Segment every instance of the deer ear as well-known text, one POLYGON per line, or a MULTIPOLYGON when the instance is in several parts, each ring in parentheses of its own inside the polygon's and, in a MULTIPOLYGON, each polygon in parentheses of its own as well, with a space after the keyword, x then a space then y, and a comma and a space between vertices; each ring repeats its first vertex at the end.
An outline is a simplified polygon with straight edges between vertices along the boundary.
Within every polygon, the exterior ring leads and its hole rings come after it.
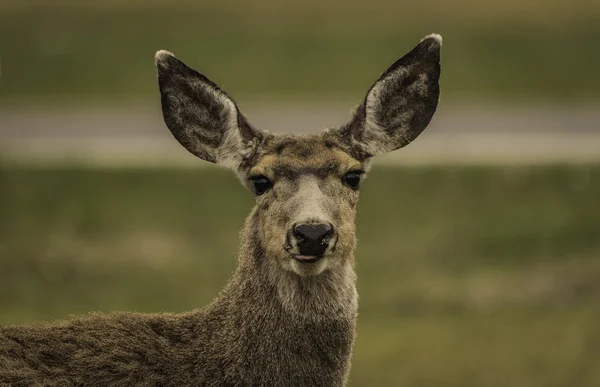
POLYGON ((173 135, 189 152, 206 161, 222 164, 233 169, 238 169, 243 162, 253 154, 265 135, 251 126, 239 111, 235 103, 225 92, 209 79, 186 65, 168 51, 158 51, 155 56, 164 121, 173 135))
POLYGON ((410 52, 398 60, 382 74, 368 92, 364 101, 355 111, 351 120, 347 125, 334 131, 340 141, 346 144, 354 155, 362 159, 386 153, 403 147, 416 138, 428 125, 437 107, 439 95, 440 59, 441 36, 433 34, 426 37, 410 52))

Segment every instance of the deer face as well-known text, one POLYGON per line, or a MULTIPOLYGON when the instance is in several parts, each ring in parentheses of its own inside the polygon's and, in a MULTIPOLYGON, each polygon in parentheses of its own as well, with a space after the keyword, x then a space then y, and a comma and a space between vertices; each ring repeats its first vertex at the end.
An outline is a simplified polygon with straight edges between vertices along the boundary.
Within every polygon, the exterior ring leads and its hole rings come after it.
POLYGON ((202 159, 227 166, 235 171, 243 183, 254 194, 257 206, 255 210, 257 234, 262 248, 277 267, 303 275, 316 275, 344 264, 353 254, 355 246, 355 217, 360 185, 372 157, 406 146, 426 128, 436 109, 439 95, 440 57, 441 36, 430 35, 382 74, 372 87, 347 124, 313 135, 292 136, 271 134, 254 128, 241 113, 233 100, 214 83, 164 50, 155 55, 165 123, 176 139, 190 152, 202 159))
POLYGON ((301 274, 315 274, 332 265, 338 264, 353 252, 355 243, 355 215, 360 179, 364 173, 365 165, 345 152, 342 145, 321 135, 295 137, 273 137, 266 142, 263 153, 246 173, 249 188, 255 195, 257 204, 258 228, 261 242, 269 257, 274 257, 282 268, 301 274))

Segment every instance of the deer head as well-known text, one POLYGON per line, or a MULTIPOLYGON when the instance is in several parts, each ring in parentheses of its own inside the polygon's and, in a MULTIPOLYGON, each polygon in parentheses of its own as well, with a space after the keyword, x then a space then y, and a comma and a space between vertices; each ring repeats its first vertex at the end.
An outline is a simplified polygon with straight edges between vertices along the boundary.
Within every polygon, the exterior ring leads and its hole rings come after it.
POLYGON ((235 171, 243 183, 254 195, 256 202, 255 212, 258 241, 266 256, 276 268, 305 276, 317 275, 326 270, 333 270, 352 259, 355 247, 355 217, 360 184, 368 169, 371 158, 403 147, 415 139, 428 125, 437 107, 439 91, 441 36, 433 34, 426 37, 411 51, 391 65, 376 81, 346 124, 314 135, 276 135, 254 128, 239 110, 237 105, 219 86, 166 51, 158 51, 155 56, 164 120, 173 135, 189 152, 206 161, 223 165, 235 171))

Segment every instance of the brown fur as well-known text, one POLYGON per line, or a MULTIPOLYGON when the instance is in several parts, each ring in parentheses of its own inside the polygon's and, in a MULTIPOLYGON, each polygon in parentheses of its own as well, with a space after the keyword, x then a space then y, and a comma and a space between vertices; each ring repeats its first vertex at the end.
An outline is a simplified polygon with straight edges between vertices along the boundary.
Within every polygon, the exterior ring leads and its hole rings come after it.
POLYGON ((0 334, 0 383, 15 386, 53 385, 118 386, 142 385, 147 386, 287 386, 336 386, 346 379, 353 339, 356 313, 356 295, 354 287, 354 275, 350 266, 341 271, 330 271, 320 279, 299 277, 291 273, 273 273, 268 260, 257 241, 256 223, 259 212, 255 210, 249 217, 242 234, 242 248, 238 267, 228 285, 216 301, 206 308, 182 314, 151 314, 121 313, 81 317, 65 322, 1 328, 0 334))
POLYGON ((93 314, 55 323, 0 327, 0 385, 23 386, 132 386, 342 386, 347 383, 354 340, 357 309, 354 266, 355 239, 355 220, 358 192, 343 181, 348 172, 368 169, 370 157, 405 145, 422 131, 429 121, 437 104, 439 71, 439 38, 429 37, 384 73, 369 92, 364 102, 347 125, 317 135, 297 136, 278 136, 255 130, 244 118, 233 101, 214 83, 165 52, 159 52, 156 56, 165 122, 177 140, 197 157, 231 167, 247 187, 253 189, 251 177, 260 175, 272 182, 271 188, 256 197, 256 204, 243 229, 237 268, 224 290, 209 307, 181 314, 145 314, 129 313, 93 314), (298 260, 298 242, 289 233, 297 222, 331 224, 334 230, 320 259, 312 264, 298 260))

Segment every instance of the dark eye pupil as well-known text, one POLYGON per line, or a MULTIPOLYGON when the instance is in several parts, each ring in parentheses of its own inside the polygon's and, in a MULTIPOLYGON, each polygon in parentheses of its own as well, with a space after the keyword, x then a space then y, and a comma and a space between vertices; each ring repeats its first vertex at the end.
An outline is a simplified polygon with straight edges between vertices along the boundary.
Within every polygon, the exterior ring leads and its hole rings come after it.
POLYGON ((256 196, 257 195, 261 195, 267 191, 272 185, 272 183, 265 177, 257 177, 252 179, 253 181, 254 188, 256 196))
POLYGON ((344 176, 344 181, 346 185, 355 190, 359 188, 360 182, 360 174, 356 172, 350 172, 344 176))

